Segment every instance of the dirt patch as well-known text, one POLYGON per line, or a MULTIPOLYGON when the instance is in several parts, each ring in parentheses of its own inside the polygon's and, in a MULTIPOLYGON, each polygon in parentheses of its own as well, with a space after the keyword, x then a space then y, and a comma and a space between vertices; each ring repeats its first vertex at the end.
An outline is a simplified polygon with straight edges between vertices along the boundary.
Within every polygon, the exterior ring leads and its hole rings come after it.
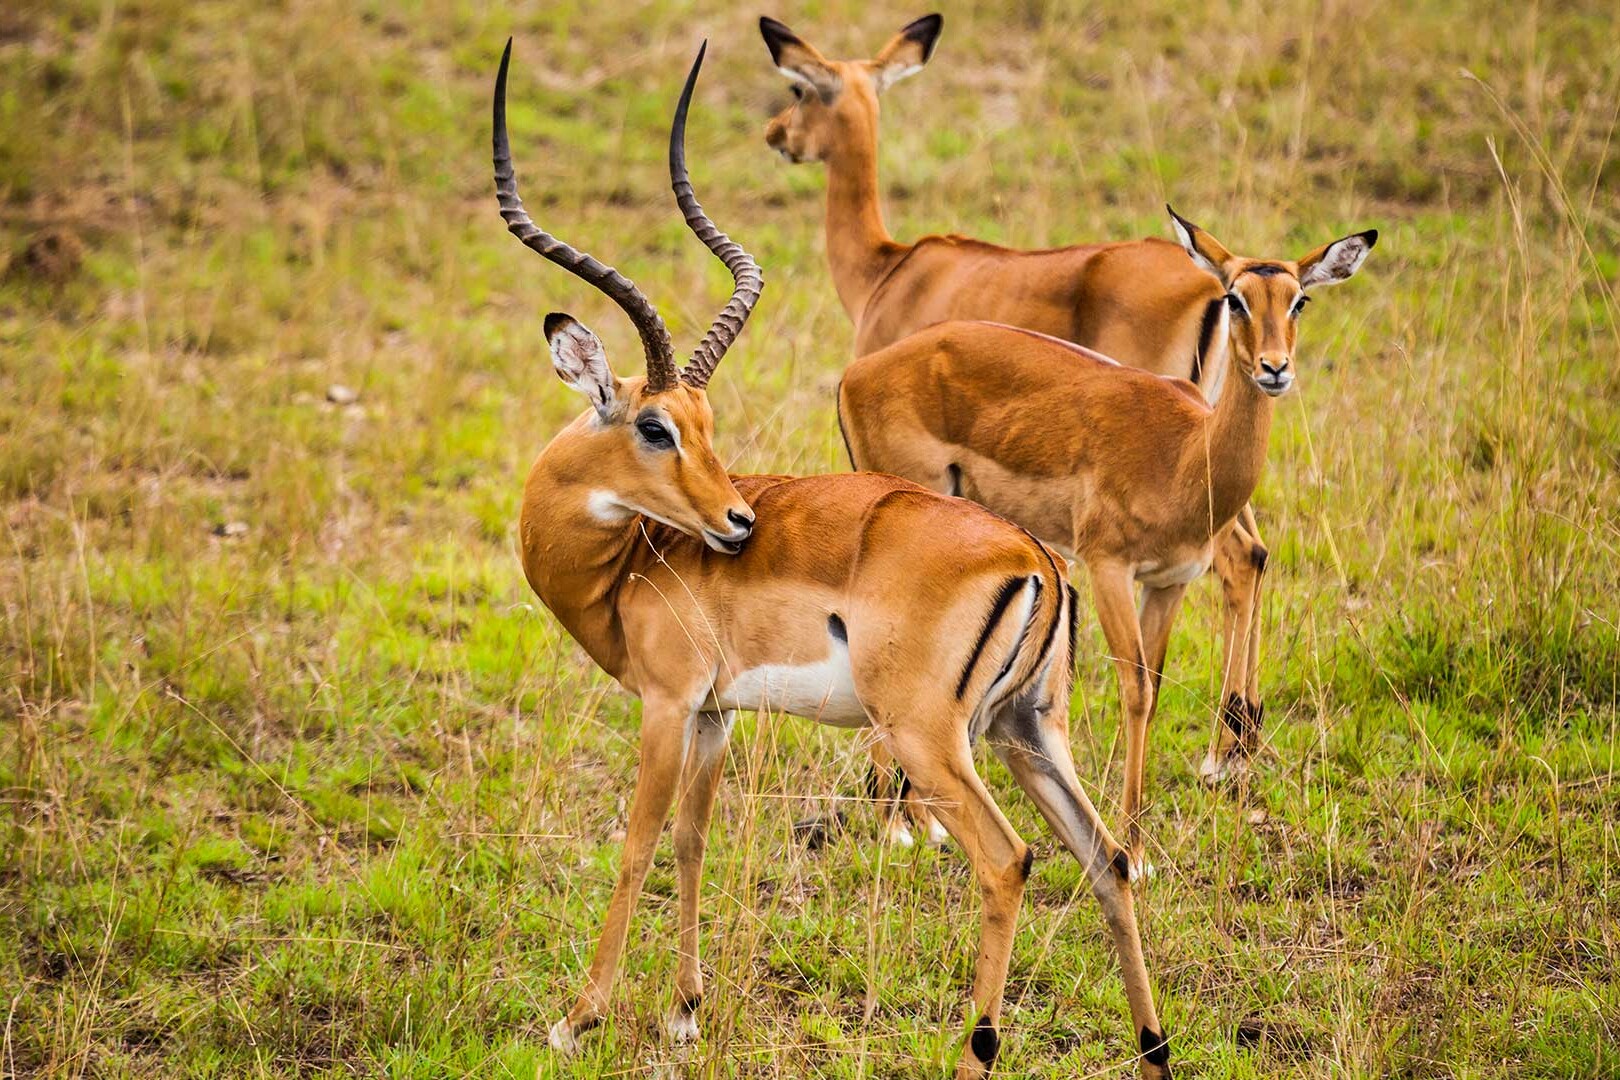
POLYGON ((85 248, 77 233, 65 227, 49 226, 35 233, 27 240, 22 249, 4 268, 4 276, 24 279, 55 285, 63 284, 75 276, 82 266, 85 248))

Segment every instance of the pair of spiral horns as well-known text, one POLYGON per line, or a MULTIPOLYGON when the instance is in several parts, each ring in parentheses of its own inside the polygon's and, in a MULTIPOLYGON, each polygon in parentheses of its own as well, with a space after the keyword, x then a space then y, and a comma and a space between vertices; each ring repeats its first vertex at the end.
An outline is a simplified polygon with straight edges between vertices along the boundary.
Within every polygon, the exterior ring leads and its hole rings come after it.
POLYGON ((513 42, 509 39, 503 53, 496 82, 493 110, 494 172, 500 212, 510 231, 528 247, 599 289, 622 308, 637 328, 645 353, 648 391, 659 392, 673 388, 678 380, 696 388, 705 388, 719 362, 738 335, 762 293, 763 277, 757 262, 713 223, 696 199, 686 168, 684 139, 690 101, 706 51, 706 40, 699 49, 680 96, 671 128, 668 161, 675 198, 689 228, 724 263, 735 281, 733 294, 682 368, 676 369, 672 340, 660 314, 638 287, 618 271, 544 231, 533 222, 518 195, 506 124, 506 84, 513 42))

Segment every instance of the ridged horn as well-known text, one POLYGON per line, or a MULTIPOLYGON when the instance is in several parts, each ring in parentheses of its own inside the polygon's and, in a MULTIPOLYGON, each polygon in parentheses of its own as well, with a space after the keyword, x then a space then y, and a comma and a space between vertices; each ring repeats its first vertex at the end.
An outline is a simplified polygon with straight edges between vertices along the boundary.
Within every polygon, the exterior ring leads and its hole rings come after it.
POLYGON ((509 229, 523 244, 602 291, 628 314, 640 336, 645 353, 648 391, 656 392, 671 389, 677 380, 672 341, 661 316, 642 292, 621 273, 541 230, 530 218, 517 191, 506 125, 506 86, 513 41, 509 38, 502 56, 496 82, 493 107, 493 143, 495 184, 501 214, 509 229))
POLYGON ((689 105, 706 51, 706 40, 700 47, 681 94, 671 128, 669 152, 670 175, 674 194, 687 224, 699 239, 725 264, 735 281, 733 296, 717 316, 679 375, 685 382, 696 388, 706 387, 718 363, 735 340, 758 300, 763 288, 763 276, 757 263, 743 248, 723 233, 704 212, 695 195, 686 169, 684 140, 689 105))

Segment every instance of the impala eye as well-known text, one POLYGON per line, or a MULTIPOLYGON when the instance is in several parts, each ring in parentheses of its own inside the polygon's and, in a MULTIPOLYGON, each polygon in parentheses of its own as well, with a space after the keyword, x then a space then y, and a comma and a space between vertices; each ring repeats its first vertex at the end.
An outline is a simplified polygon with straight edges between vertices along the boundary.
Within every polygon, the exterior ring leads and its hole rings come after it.
POLYGON ((1308 295, 1301 294, 1295 302, 1290 311, 1290 317, 1294 318, 1298 318, 1303 311, 1305 306, 1311 299, 1308 295))
POLYGON ((638 433, 648 446, 656 450, 666 450, 673 449, 675 445, 674 436, 665 424, 655 417, 645 416, 638 420, 636 426, 638 433))
POLYGON ((797 84, 792 84, 790 87, 791 92, 795 100, 802 100, 803 96, 803 88, 797 84))
POLYGON ((1248 315, 1248 309, 1244 300, 1235 292, 1228 292, 1225 297, 1229 308, 1233 314, 1245 317, 1248 315))

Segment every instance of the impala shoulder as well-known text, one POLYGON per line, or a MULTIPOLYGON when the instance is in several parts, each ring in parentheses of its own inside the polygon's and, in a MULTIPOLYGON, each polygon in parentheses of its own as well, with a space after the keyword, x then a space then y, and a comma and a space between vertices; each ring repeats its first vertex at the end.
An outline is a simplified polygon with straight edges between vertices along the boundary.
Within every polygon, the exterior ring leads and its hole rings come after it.
POLYGON ((1189 404, 1195 407, 1201 413, 1209 413, 1212 408, 1203 394, 1196 384, 1184 378, 1177 376, 1154 376, 1165 385, 1180 395, 1189 404))

